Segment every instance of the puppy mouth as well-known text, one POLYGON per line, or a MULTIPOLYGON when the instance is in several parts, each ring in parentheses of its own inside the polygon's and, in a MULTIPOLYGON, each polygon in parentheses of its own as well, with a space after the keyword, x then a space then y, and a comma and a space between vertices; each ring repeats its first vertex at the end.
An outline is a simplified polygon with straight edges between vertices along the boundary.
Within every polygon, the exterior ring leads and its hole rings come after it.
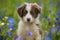
POLYGON ((31 24, 35 22, 28 19, 26 23, 29 24, 31 24))

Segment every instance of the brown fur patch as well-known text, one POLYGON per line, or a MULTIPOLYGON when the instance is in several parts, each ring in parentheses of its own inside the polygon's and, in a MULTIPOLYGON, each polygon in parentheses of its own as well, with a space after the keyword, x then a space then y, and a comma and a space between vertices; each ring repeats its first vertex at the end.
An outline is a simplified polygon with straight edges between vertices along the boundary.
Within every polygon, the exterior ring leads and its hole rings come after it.
POLYGON ((39 5, 32 4, 31 7, 31 12, 30 10, 31 15, 35 18, 39 15, 37 14, 41 12, 41 8, 37 6, 39 5))
POLYGON ((26 15, 27 13, 26 9, 25 11, 26 6, 25 3, 22 7, 18 8, 17 13, 18 11, 19 16, 22 17, 26 15))

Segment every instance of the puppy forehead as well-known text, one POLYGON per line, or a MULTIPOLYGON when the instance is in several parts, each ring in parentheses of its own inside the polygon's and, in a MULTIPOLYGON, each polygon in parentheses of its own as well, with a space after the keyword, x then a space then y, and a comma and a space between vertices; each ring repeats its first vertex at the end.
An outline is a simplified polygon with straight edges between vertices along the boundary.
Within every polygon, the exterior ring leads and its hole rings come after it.
POLYGON ((26 6, 26 10, 29 11, 31 10, 31 4, 27 3, 26 6))

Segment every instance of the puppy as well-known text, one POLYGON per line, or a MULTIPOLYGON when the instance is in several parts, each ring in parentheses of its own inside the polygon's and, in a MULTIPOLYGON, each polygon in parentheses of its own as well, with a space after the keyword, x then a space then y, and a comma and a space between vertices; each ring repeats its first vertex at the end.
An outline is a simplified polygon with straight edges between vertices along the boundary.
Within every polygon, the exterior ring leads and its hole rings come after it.
POLYGON ((20 18, 20 20, 18 24, 18 28, 17 32, 18 38, 15 40, 41 40, 41 31, 39 19, 39 16, 41 12, 41 7, 39 6, 35 3, 27 3, 23 4, 23 5, 19 7, 17 11, 20 18))

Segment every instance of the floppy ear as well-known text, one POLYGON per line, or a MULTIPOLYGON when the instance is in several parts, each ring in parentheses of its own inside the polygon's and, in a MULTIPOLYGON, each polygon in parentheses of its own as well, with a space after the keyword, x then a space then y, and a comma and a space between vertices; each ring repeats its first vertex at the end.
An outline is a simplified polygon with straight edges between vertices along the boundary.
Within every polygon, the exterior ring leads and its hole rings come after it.
POLYGON ((21 6, 17 9, 17 11, 20 17, 23 17, 23 14, 22 13, 26 6, 25 4, 21 6))
POLYGON ((35 8, 36 12, 39 13, 41 12, 41 8, 38 4, 34 3, 33 2, 32 7, 35 8))

